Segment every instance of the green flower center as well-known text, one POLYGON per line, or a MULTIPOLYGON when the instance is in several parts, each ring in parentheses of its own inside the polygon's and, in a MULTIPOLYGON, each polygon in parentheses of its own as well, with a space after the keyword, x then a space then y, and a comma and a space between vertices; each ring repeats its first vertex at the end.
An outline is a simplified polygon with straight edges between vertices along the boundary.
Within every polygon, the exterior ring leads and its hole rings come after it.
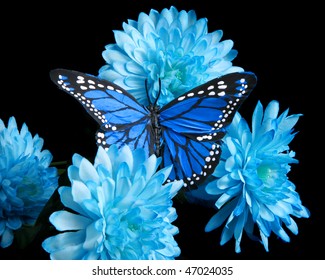
POLYGON ((274 162, 264 161, 257 169, 257 173, 259 177, 262 181, 266 187, 270 187, 273 188, 277 186, 281 186, 282 184, 286 179, 286 171, 284 167, 283 167, 278 163, 274 162))
POLYGON ((277 200, 282 199, 285 197, 286 190, 284 184, 286 182, 287 178, 286 174, 287 170, 285 166, 275 161, 274 162, 268 161, 263 161, 257 169, 257 174, 263 183, 259 196, 261 200, 265 203, 271 203, 273 204, 277 202, 277 200))
POLYGON ((17 196, 23 199, 26 198, 26 199, 39 196, 43 194, 43 190, 41 186, 41 182, 38 181, 40 180, 34 180, 34 178, 29 178, 31 177, 24 176, 22 180, 18 186, 17 184, 17 196))
POLYGON ((175 74, 175 76, 178 80, 182 81, 184 75, 182 71, 178 70, 177 70, 175 74))
POLYGON ((268 182, 266 181, 271 178, 271 177, 275 175, 274 174, 273 170, 269 167, 271 166, 265 165, 260 165, 257 169, 257 173, 259 178, 264 182, 268 182))
POLYGON ((129 230, 133 231, 131 232, 135 232, 139 230, 140 230, 140 226, 138 224, 134 224, 130 223, 128 225, 129 230))

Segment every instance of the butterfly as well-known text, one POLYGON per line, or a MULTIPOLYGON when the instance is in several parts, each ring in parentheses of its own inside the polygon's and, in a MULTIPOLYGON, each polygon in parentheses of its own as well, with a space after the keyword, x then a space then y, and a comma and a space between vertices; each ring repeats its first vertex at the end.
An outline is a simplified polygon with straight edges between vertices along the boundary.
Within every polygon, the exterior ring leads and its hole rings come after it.
POLYGON ((162 157, 162 167, 173 165, 168 181, 182 179, 186 188, 195 189, 212 173, 219 162, 221 151, 221 141, 236 112, 255 86, 257 81, 255 74, 251 72, 240 72, 227 74, 203 84, 187 92, 161 107, 157 106, 157 101, 146 106, 139 103, 134 97, 121 87, 113 83, 90 74, 72 70, 62 69, 55 69, 50 71, 50 78, 60 89, 72 95, 99 124, 99 128, 96 134, 97 145, 108 149, 113 143, 118 146, 129 145, 131 149, 144 148, 148 156, 154 154, 162 157))

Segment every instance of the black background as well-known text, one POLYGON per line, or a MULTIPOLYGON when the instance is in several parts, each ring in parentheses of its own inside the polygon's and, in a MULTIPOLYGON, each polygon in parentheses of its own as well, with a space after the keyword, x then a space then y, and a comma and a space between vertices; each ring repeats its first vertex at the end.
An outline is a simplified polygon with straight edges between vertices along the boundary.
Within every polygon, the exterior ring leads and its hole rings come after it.
MULTIPOLYGON (((179 10, 195 10, 198 18, 207 17, 209 33, 219 29, 224 31, 222 40, 229 39, 234 40, 234 49, 238 49, 238 55, 232 63, 254 73, 258 76, 258 83, 251 95, 241 108, 240 112, 250 124, 253 110, 259 99, 265 107, 271 100, 279 100, 281 113, 289 107, 289 114, 303 113, 294 129, 298 132, 289 147, 295 151, 299 164, 293 165, 292 170, 288 175, 290 180, 295 183, 303 204, 311 211, 311 218, 296 219, 300 233, 296 236, 290 233, 291 243, 286 243, 272 235, 269 241, 270 252, 266 252, 261 244, 252 241, 244 234, 242 242, 242 252, 238 254, 234 252, 234 238, 223 246, 219 245, 221 229, 208 233, 204 233, 204 226, 215 211, 201 206, 174 203, 179 217, 174 223, 181 231, 175 237, 182 251, 181 259, 324 259, 321 223, 322 219, 322 196, 324 185, 319 177, 314 184, 312 167, 306 159, 310 148, 307 144, 307 139, 310 135, 306 121, 311 118, 306 103, 313 93, 308 86, 307 74, 313 70, 308 61, 317 60, 317 51, 312 48, 313 43, 317 45, 311 19, 307 21, 306 17, 313 17, 305 5, 283 6, 273 1, 264 1, 257 5, 250 2, 216 1, 124 1, 111 1, 90 1, 85 4, 77 2, 68 6, 61 1, 43 2, 37 4, 10 5, 2 9, 1 29, 2 79, 0 110, 0 117, 6 124, 10 116, 16 117, 19 128, 24 121, 33 135, 37 133, 45 140, 44 148, 50 150, 54 157, 53 161, 70 160, 74 152, 93 160, 97 148, 94 141, 97 124, 74 99, 58 89, 49 79, 49 70, 57 68, 66 68, 97 75, 99 68, 105 64, 102 54, 106 44, 115 43, 112 30, 122 30, 122 23, 130 19, 137 20, 140 12, 149 13, 150 9, 162 10, 173 5, 179 10)), ((0 249, 0 259, 48 259, 48 255, 40 247, 41 239, 36 241, 23 251, 13 247, 6 249, 0 249)))

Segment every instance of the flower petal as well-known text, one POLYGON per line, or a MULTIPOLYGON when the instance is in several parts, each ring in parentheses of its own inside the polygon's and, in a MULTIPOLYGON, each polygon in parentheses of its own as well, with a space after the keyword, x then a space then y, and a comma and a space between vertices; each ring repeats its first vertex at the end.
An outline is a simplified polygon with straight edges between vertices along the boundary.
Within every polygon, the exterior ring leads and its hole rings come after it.
POLYGON ((52 213, 50 217, 50 222, 54 225, 56 229, 60 231, 71 230, 78 230, 86 228, 91 222, 92 221, 88 218, 62 210, 52 213))

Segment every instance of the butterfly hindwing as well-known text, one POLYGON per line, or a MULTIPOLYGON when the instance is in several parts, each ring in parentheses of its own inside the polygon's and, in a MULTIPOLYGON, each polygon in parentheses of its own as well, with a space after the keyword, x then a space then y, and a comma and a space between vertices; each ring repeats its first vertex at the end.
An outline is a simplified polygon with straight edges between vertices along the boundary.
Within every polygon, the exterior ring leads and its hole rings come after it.
POLYGON ((140 105, 134 97, 129 94, 123 89, 114 84, 91 75, 72 70, 56 69, 50 72, 51 80, 58 85, 61 89, 75 97, 91 116, 101 125, 96 135, 97 144, 107 148, 112 144, 116 144, 120 146, 123 144, 127 144, 135 148, 140 147, 144 147, 149 155, 149 151, 153 152, 152 133, 150 123, 149 112, 146 107, 140 105))
POLYGON ((171 180, 182 178, 184 182, 184 186, 194 189, 210 175, 214 170, 214 168, 219 161, 220 155, 220 146, 218 143, 203 141, 197 141, 182 135, 170 129, 162 131, 165 145, 163 151, 164 152, 163 159, 163 165, 166 166, 173 164, 172 171, 169 178, 171 180))

